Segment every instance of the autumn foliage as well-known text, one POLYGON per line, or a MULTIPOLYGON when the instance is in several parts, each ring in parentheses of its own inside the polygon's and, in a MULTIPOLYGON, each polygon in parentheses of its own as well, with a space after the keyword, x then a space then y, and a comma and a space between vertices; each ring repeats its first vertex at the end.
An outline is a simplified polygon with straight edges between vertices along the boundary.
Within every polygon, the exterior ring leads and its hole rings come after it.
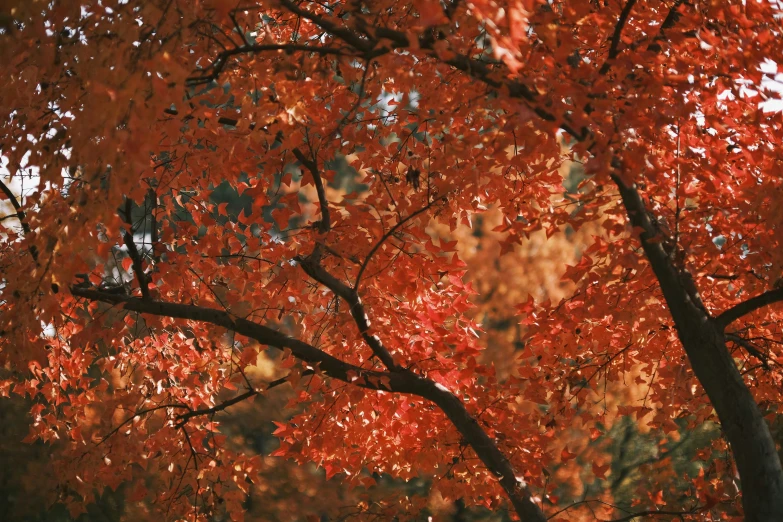
MULTIPOLYGON (((444 500, 509 510, 523 521, 619 519, 644 516, 707 520, 783 521, 783 473, 769 422, 777 423, 781 400, 782 198, 781 113, 775 104, 776 64, 783 64, 780 5, 766 0, 683 1, 383 0, 370 2, 119 0, 95 2, 5 2, 0 13, 0 58, 7 74, 0 88, 0 151, 3 167, 0 255, 0 356, 5 372, 0 392, 31 400, 31 440, 54 442, 57 499, 78 514, 107 485, 168 519, 240 518, 266 459, 226 439, 222 420, 249 412, 242 405, 283 386, 291 389, 289 412, 277 420, 275 456, 318 465, 352 487, 368 491, 383 477, 408 480, 426 476, 444 500), (662 448, 647 464, 650 473, 623 507, 613 497, 612 439, 632 424, 662 448), (690 456, 697 464, 692 474, 674 470, 667 453, 684 433, 718 424, 721 436, 690 456)), ((418 515, 414 496, 368 502, 357 494, 355 514, 384 519, 418 515)))

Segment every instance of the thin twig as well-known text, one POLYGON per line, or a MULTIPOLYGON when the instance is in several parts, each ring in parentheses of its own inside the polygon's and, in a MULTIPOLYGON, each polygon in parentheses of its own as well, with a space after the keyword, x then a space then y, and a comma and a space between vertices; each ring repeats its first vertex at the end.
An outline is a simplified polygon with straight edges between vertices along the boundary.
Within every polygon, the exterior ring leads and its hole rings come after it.
POLYGON ((383 235, 380 239, 371 249, 360 268, 354 283, 354 288, 358 289, 362 276, 373 256, 384 243, 387 240, 408 222, 419 215, 427 211, 437 202, 446 200, 446 196, 442 196, 433 200, 426 205, 402 219, 383 235))
MULTIPOLYGON (((175 427, 180 428, 184 426, 190 419, 195 417, 209 415, 225 410, 234 405, 260 394, 264 391, 277 387, 289 381, 289 375, 267 383, 265 390, 251 389, 242 394, 227 400, 213 407, 195 410, 191 410, 182 414, 177 415, 175 427)), ((311 375, 315 373, 312 369, 302 372, 302 376, 311 375)))
POLYGON ((734 334, 726 333, 726 339, 745 349, 752 356, 760 360, 765 369, 769 370, 769 360, 768 356, 764 354, 748 340, 734 334))

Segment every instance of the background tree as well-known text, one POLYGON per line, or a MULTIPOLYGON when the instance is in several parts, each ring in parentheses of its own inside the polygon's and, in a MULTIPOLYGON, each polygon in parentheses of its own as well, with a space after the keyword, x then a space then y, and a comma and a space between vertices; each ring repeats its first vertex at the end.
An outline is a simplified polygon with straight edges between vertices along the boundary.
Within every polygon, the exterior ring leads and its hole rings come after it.
POLYGON ((371 486, 376 475, 436 477, 443 496, 493 508, 505 498, 522 521, 569 516, 570 505, 558 505, 548 468, 575 459, 570 446, 554 451, 553 439, 569 425, 602 432, 607 409, 587 407, 601 386, 632 381, 648 388, 643 398, 618 406, 617 411, 666 434, 718 421, 734 461, 708 482, 703 467, 684 496, 672 497, 667 475, 636 500, 637 513, 715 519, 743 510, 747 520, 783 520, 783 471, 765 416, 775 416, 780 393, 778 364, 780 277, 780 115, 758 104, 781 60, 779 6, 765 2, 487 2, 198 2, 167 2, 10 3, 2 17, 2 56, 11 74, 2 88, 2 155, 13 180, 27 182, 24 197, 1 185, 11 208, 0 253, 2 272, 2 360, 15 375, 2 388, 31 398, 35 438, 66 441, 59 469, 63 500, 77 507, 94 500, 96 486, 134 482, 134 495, 172 517, 239 517, 262 458, 228 444, 217 419, 238 404, 289 382, 302 411, 277 429, 278 454, 317 464, 355 485, 371 486), (590 223, 599 230, 577 264, 564 272, 576 287, 559 302, 526 300, 515 305, 526 331, 506 380, 482 362, 478 321, 457 243, 433 232, 494 218, 503 216, 496 228, 501 256, 536 232, 568 235, 590 223), (263 381, 249 373, 268 346, 282 351, 283 378, 263 381), (584 164, 584 173, 565 188, 560 170, 567 160, 584 164))

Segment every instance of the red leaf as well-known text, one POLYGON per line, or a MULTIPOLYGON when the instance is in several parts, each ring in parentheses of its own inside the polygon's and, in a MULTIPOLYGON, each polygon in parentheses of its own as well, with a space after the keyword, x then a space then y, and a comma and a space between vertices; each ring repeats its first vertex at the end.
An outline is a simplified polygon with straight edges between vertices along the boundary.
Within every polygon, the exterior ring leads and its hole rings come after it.
POLYGON ((575 453, 571 453, 566 446, 561 452, 560 457, 562 462, 564 463, 576 458, 577 454, 575 453))

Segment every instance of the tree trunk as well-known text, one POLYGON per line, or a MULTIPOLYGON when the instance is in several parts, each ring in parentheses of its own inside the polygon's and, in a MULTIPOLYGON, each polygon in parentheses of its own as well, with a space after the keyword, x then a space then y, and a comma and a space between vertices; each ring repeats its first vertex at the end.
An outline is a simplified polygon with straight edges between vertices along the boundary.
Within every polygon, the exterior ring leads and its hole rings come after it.
POLYGON ((762 522, 783 521, 783 472, 775 444, 767 424, 725 345, 725 338, 721 330, 712 320, 702 321, 700 325, 682 324, 675 319, 679 335, 691 363, 693 370, 706 392, 717 413, 724 433, 731 446, 740 476, 746 520, 750 522, 762 522))
POLYGON ((727 348, 724 332, 725 322, 711 317, 702 303, 689 273, 673 261, 673 252, 665 249, 660 239, 660 232, 635 186, 628 186, 617 173, 611 176, 618 187, 631 224, 641 229, 640 241, 659 283, 680 339, 696 376, 705 390, 717 414, 736 461, 741 483, 745 516, 748 522, 783 522, 783 469, 769 428, 727 348))

